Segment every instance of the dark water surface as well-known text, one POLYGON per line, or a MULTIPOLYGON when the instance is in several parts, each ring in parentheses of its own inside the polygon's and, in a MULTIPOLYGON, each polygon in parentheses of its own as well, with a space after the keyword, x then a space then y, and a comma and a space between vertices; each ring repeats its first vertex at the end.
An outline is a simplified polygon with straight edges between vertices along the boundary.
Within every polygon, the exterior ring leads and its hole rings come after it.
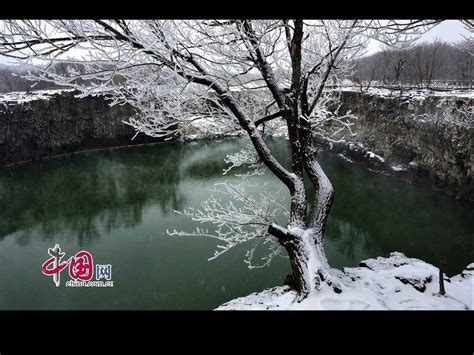
MULTIPOLYGON (((280 284, 289 272, 288 258, 276 258, 268 268, 249 270, 242 260, 246 249, 236 248, 212 262, 206 261, 213 253, 216 242, 210 239, 169 237, 166 229, 194 230, 196 223, 174 212, 189 206, 198 206, 216 182, 237 180, 232 176, 222 176, 225 156, 240 149, 244 142, 240 138, 220 141, 202 141, 189 144, 173 143, 96 152, 52 159, 0 170, 0 309, 212 309, 231 299, 280 284), (69 279, 67 270, 62 273, 60 287, 55 287, 52 278, 42 275, 41 264, 49 258, 47 249, 59 243, 67 258, 81 250, 87 250, 93 255, 95 263, 112 265, 114 288, 67 288, 63 283, 69 279)), ((324 154, 320 159, 337 192, 328 225, 326 247, 330 264, 336 267, 355 266, 362 260, 396 251, 434 263, 442 259, 447 261, 446 272, 450 275, 457 274, 474 259, 474 213, 472 204, 454 199, 446 194, 373 173, 335 156, 324 154)), ((282 140, 271 140, 271 149, 287 165, 287 143, 282 140)), ((280 190, 281 184, 268 173, 254 179, 268 182, 269 189, 280 190)), ((282 197, 287 198, 286 191, 282 189, 282 197)))

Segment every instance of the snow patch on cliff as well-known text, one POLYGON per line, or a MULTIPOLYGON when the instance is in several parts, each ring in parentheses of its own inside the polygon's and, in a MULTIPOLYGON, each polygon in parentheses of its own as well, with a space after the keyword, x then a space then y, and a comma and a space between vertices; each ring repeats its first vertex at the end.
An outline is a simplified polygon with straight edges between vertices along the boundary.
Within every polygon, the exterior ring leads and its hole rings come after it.
POLYGON ((29 92, 12 92, 0 94, 0 103, 2 102, 15 104, 19 103, 23 103, 38 100, 49 100, 53 96, 66 92, 71 92, 75 89, 55 89, 53 90, 41 90, 29 92))
POLYGON ((370 151, 367 151, 366 154, 368 156, 372 159, 376 159, 380 161, 381 162, 385 162, 385 159, 379 155, 376 154, 370 151))
POLYGON ((407 169, 406 165, 400 164, 396 165, 391 166, 391 169, 394 171, 406 171, 407 169))
MULTIPOLYGON (((363 93, 373 96, 388 98, 394 98, 401 97, 409 99, 418 101, 422 101, 429 97, 451 97, 471 99, 474 98, 474 90, 454 90, 438 91, 426 89, 403 89, 402 93, 398 89, 380 88, 376 88, 372 87, 363 93)), ((341 91, 352 92, 360 92, 360 87, 343 87, 341 91)))
POLYGON ((221 119, 206 117, 192 119, 181 127, 182 139, 188 141, 196 140, 206 138, 217 138, 224 137, 239 136, 243 134, 243 130, 236 125, 232 125, 228 119, 221 119))

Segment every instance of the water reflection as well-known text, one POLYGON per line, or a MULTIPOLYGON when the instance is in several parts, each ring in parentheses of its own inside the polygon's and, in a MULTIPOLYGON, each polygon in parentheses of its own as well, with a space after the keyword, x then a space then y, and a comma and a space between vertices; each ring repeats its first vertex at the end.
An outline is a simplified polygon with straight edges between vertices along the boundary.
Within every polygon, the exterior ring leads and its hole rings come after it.
MULTIPOLYGON (((197 225, 172 211, 197 205, 209 195, 207 190, 216 182, 235 179, 232 175, 222 177, 225 156, 242 148, 245 142, 240 139, 228 139, 221 141, 202 141, 189 144, 173 143, 90 153, 48 160, 0 170, 0 260, 9 265, 12 270, 0 269, 0 285, 9 285, 0 289, 0 308, 27 309, 82 309, 86 308, 165 309, 210 309, 230 299, 281 283, 289 270, 288 260, 278 259, 267 269, 249 271, 242 260, 245 251, 238 249, 213 262, 207 261, 215 246, 214 241, 199 239, 174 239, 167 236, 166 229, 179 228, 192 231, 197 225), (72 252, 80 247, 89 250, 114 265, 118 287, 107 291, 108 303, 104 303, 96 290, 54 290, 37 269, 47 249, 54 243, 61 243, 63 249, 72 252), (23 276, 13 279, 12 274, 23 276)), ((473 207, 471 203, 456 200, 443 193, 410 185, 390 177, 378 175, 338 158, 323 153, 320 161, 335 186, 336 198, 328 222, 326 248, 330 263, 335 267, 353 266, 363 259, 383 255, 396 250, 436 264, 441 259, 447 260, 447 274, 459 273, 466 265, 474 260, 473 207)), ((288 143, 282 140, 269 139, 270 148, 285 166, 289 166, 288 143)), ((282 187, 270 173, 255 178, 275 189, 282 187)), ((283 188, 282 197, 288 199, 287 193, 283 188)))
POLYGON ((399 250, 410 256, 421 258, 436 265, 443 259, 447 262, 446 272, 451 274, 458 273, 474 259, 474 215, 473 204, 466 201, 458 201, 444 193, 435 191, 425 187, 415 186, 391 177, 378 175, 343 160, 323 156, 322 163, 336 188, 336 199, 329 219, 328 232, 328 239, 335 240, 346 256, 357 255, 356 251, 363 246, 369 256, 386 255, 392 251, 399 250))
MULTIPOLYGON (((175 143, 92 153, 50 160, 7 169, 0 174, 0 216, 0 239, 17 232, 16 242, 26 247, 30 238, 43 238, 50 241, 54 236, 65 235, 77 239, 79 245, 86 246, 103 234, 116 230, 134 228, 142 223, 145 206, 158 206, 164 215, 185 208, 188 191, 179 188, 182 180, 196 181, 196 188, 200 189, 198 181, 221 179, 225 156, 241 148, 243 141, 236 139, 221 141, 200 141, 186 145, 175 143)), ((321 160, 336 189, 336 197, 328 225, 328 238, 345 260, 355 264, 363 256, 403 249, 408 255, 424 255, 427 260, 436 263, 442 258, 448 259, 448 265, 452 264, 459 254, 470 254, 465 248, 473 250, 472 225, 473 215, 472 204, 454 200, 445 194, 410 185, 392 178, 374 174, 354 164, 323 154, 321 160)), ((269 145, 285 166, 289 167, 288 148, 286 141, 271 139, 269 145)))
POLYGON ((0 211, 0 239, 17 231, 23 232, 17 241, 24 246, 28 244, 28 238, 40 236, 46 240, 67 230, 72 238, 77 238, 81 246, 90 244, 89 241, 98 238, 104 230, 107 234, 116 229, 135 227, 141 223, 144 207, 148 205, 157 205, 165 215, 184 208, 186 197, 178 188, 180 181, 188 178, 205 180, 220 176, 225 165, 223 158, 239 146, 239 142, 227 142, 219 144, 215 142, 203 142, 198 145, 199 149, 195 149, 195 144, 188 145, 174 144, 133 148, 122 150, 98 152, 43 161, 32 164, 7 169, 0 173, 0 205, 4 207, 0 211))

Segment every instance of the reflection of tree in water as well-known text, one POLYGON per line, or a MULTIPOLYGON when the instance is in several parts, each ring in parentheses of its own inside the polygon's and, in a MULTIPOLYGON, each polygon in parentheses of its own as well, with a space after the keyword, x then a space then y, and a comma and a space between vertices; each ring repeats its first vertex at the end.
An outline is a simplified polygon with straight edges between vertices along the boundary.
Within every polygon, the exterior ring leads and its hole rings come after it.
POLYGON ((185 207, 185 198, 177 187, 182 179, 197 179, 204 180, 221 176, 225 164, 223 159, 227 154, 237 151, 242 145, 241 140, 230 140, 225 142, 203 141, 186 145, 178 143, 174 143, 98 152, 38 162, 4 170, 0 174, 0 205, 5 207, 0 210, 0 239, 15 232, 18 243, 26 245, 30 238, 37 238, 39 234, 44 239, 57 238, 62 235, 76 238, 81 245, 119 228, 135 228, 141 223, 144 209, 147 205, 158 206, 164 215, 185 207))
MULTIPOLYGON (((334 256, 341 265, 357 265, 361 260, 382 255, 388 256, 390 252, 399 251, 411 257, 419 258, 436 265, 441 258, 447 260, 446 271, 451 274, 458 273, 474 259, 474 248, 472 234, 474 217, 472 204, 454 199, 443 193, 426 188, 412 185, 394 178, 373 173, 356 164, 322 154, 321 162, 335 188, 335 201, 329 217, 327 229, 327 246, 334 252, 334 256)), ((189 176, 195 179, 205 179, 218 176, 225 165, 223 161, 225 155, 238 150, 244 143, 236 141, 206 142, 193 152, 180 167, 183 171, 183 176, 189 176)), ((289 168, 288 141, 268 137, 267 141, 271 150, 283 165, 289 168)), ((308 196, 314 196, 314 192, 309 185, 308 196)))
POLYGON ((243 147, 244 143, 242 139, 226 139, 225 141, 213 140, 203 140, 199 142, 193 142, 187 146, 187 151, 186 158, 179 167, 181 172, 181 176, 201 180, 206 180, 217 177, 222 177, 223 170, 227 167, 227 165, 224 160, 227 155, 238 151, 243 147))
MULTIPOLYGON (((159 206, 162 213, 169 213, 176 209, 182 209, 185 197, 179 194, 177 187, 182 175, 197 175, 192 171, 187 173, 180 166, 199 149, 178 144, 166 144, 157 146, 139 147, 123 150, 107 151, 50 160, 8 169, 0 174, 0 206, 0 238, 15 232, 22 232, 20 243, 28 243, 28 236, 35 239, 39 234, 46 239, 63 234, 70 234, 76 237, 81 245, 89 240, 98 238, 103 232, 107 232, 120 228, 133 228, 141 223, 144 206, 151 204, 159 206)), ((193 163, 194 169, 202 175, 220 174, 219 169, 209 164, 206 159, 215 156, 210 154, 193 163), (200 163, 206 167, 201 169, 200 163)))
MULTIPOLYGON (((227 179, 222 177, 225 156, 239 150, 246 143, 242 140, 201 141, 190 144, 173 143, 99 152, 28 164, 0 171, 0 239, 15 232, 17 243, 27 245, 30 238, 76 238, 81 245, 119 228, 136 228, 142 221, 144 208, 151 205, 159 207, 161 213, 166 214, 186 208, 186 198, 180 190, 179 183, 188 179, 192 185, 196 180, 227 179)), ((372 173, 357 165, 323 155, 320 160, 335 188, 335 201, 329 217, 327 245, 339 260, 353 265, 365 258, 374 257, 396 251, 437 264, 441 258, 447 261, 446 270, 448 274, 457 273, 474 259, 474 248, 472 234, 474 220, 472 204, 455 200, 444 194, 372 173)), ((287 142, 269 138, 269 146, 284 165, 288 165, 287 142)), ((308 190, 310 197, 315 193, 308 190)))

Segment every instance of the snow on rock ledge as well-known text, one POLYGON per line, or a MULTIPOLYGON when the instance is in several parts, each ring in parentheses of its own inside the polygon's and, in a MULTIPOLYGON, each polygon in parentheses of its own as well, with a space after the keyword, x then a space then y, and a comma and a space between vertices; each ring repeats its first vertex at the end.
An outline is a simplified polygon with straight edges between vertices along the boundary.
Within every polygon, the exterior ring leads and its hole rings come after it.
POLYGON ((387 258, 379 257, 362 261, 358 267, 342 269, 346 278, 342 293, 336 295, 330 287, 325 288, 302 301, 298 302, 296 293, 287 286, 276 287, 233 300, 220 306, 216 310, 366 310, 465 310, 473 308, 474 298, 474 263, 470 264, 462 274, 449 278, 445 276, 445 296, 439 296, 439 270, 434 266, 418 259, 410 258, 399 252, 394 252, 387 258))
POLYGON ((228 119, 203 117, 201 118, 192 120, 181 127, 181 139, 184 141, 190 141, 207 138, 212 139, 225 137, 240 136, 245 132, 236 125, 231 123, 228 119))
POLYGON ((20 92, 0 93, 0 103, 19 104, 39 100, 50 100, 53 96, 58 95, 69 92, 74 92, 74 89, 53 89, 49 90, 40 90, 29 92, 20 92))

